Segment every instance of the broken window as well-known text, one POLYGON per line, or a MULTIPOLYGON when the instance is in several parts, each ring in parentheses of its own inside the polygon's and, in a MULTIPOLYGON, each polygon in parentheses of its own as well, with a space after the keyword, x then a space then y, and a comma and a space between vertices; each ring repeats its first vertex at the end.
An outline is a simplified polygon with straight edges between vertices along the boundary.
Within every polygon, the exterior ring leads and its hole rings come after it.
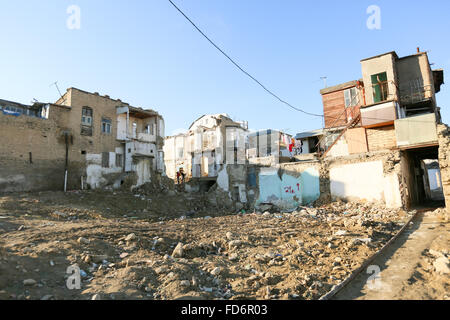
POLYGON ((102 118, 102 123, 101 127, 102 133, 111 134, 112 121, 111 120, 106 118, 102 118))
POLYGON ((92 135, 93 112, 92 109, 89 107, 83 107, 82 109, 81 128, 81 135, 93 136, 92 135))
POLYGON ((359 101, 359 97, 358 92, 356 87, 354 87, 352 88, 346 89, 344 92, 345 103, 345 107, 353 107, 358 105, 359 101))
POLYGON ((93 112, 91 108, 87 107, 83 107, 82 112, 82 125, 88 126, 92 126, 93 112))
POLYGON ((387 100, 388 96, 388 87, 387 76, 386 72, 381 72, 383 73, 376 74, 371 76, 371 79, 373 91, 373 95, 374 103, 381 102, 387 100))
POLYGON ((102 152, 102 167, 105 168, 109 168, 109 152, 102 152))
POLYGON ((132 124, 132 137, 135 138, 137 137, 137 124, 138 123, 134 122, 132 124))
POLYGON ((145 133, 152 135, 154 135, 154 124, 149 124, 147 125, 146 125, 145 129, 145 133))
POLYGON ((123 155, 121 154, 116 154, 116 167, 122 167, 123 165, 123 155))
POLYGON ((183 159, 184 157, 184 148, 182 147, 178 147, 177 150, 177 159, 183 159))

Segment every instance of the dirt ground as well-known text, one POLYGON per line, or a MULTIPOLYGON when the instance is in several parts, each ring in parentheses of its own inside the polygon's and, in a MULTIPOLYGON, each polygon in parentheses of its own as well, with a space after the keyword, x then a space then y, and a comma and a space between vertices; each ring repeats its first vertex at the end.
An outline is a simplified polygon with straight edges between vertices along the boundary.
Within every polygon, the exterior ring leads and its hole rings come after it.
POLYGON ((382 247, 404 224, 414 213, 401 210, 387 209, 375 204, 335 202, 318 208, 301 207, 291 213, 235 213, 209 207, 201 194, 180 194, 174 191, 167 193, 133 193, 114 191, 79 191, 65 194, 61 192, 43 192, 0 196, 0 299, 156 299, 318 299, 362 264, 364 260, 382 247), (76 264, 81 270, 81 289, 69 289, 66 284, 71 275, 66 269, 76 264))
POLYGON ((427 212, 418 216, 392 245, 381 255, 370 264, 380 268, 380 272, 377 277, 379 282, 375 283, 368 280, 372 273, 363 272, 334 297, 339 300, 359 299, 368 300, 396 300, 400 299, 407 300, 448 300, 450 296, 450 270, 448 266, 448 259, 450 244, 450 226, 442 214, 443 210, 439 209, 433 212, 427 212))

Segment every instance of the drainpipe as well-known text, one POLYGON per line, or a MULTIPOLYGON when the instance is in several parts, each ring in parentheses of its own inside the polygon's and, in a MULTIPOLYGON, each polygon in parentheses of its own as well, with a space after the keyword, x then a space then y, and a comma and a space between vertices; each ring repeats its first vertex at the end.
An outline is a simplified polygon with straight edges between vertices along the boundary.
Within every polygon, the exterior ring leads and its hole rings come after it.
POLYGON ((64 192, 68 191, 67 190, 67 185, 68 167, 68 133, 66 132, 64 133, 65 139, 65 145, 66 149, 65 160, 65 169, 64 186, 64 192))

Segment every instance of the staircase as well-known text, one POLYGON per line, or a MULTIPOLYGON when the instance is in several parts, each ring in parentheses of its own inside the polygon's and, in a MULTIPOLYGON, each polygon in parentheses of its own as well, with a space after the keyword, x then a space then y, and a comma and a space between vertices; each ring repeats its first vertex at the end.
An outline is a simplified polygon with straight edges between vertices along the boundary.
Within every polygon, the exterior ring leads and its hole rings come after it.
MULTIPOLYGON (((345 133, 348 129, 355 127, 358 123, 361 117, 361 115, 362 114, 358 113, 355 118, 352 119, 340 133, 328 148, 321 154, 320 153, 320 158, 324 158, 329 151, 337 142, 345 133)), ((319 141, 318 145, 319 145, 321 141, 319 141)))

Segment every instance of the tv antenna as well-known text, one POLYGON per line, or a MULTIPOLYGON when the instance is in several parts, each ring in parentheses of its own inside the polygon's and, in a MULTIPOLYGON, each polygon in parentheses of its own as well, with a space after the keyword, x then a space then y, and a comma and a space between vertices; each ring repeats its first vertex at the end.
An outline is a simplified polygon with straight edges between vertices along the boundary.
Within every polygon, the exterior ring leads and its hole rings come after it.
POLYGON ((324 81, 324 88, 327 88, 327 77, 325 76, 319 78, 324 81))
POLYGON ((53 86, 53 84, 56 88, 61 98, 63 99, 63 95, 62 95, 57 83, 57 81, 53 83, 49 86, 53 86))

